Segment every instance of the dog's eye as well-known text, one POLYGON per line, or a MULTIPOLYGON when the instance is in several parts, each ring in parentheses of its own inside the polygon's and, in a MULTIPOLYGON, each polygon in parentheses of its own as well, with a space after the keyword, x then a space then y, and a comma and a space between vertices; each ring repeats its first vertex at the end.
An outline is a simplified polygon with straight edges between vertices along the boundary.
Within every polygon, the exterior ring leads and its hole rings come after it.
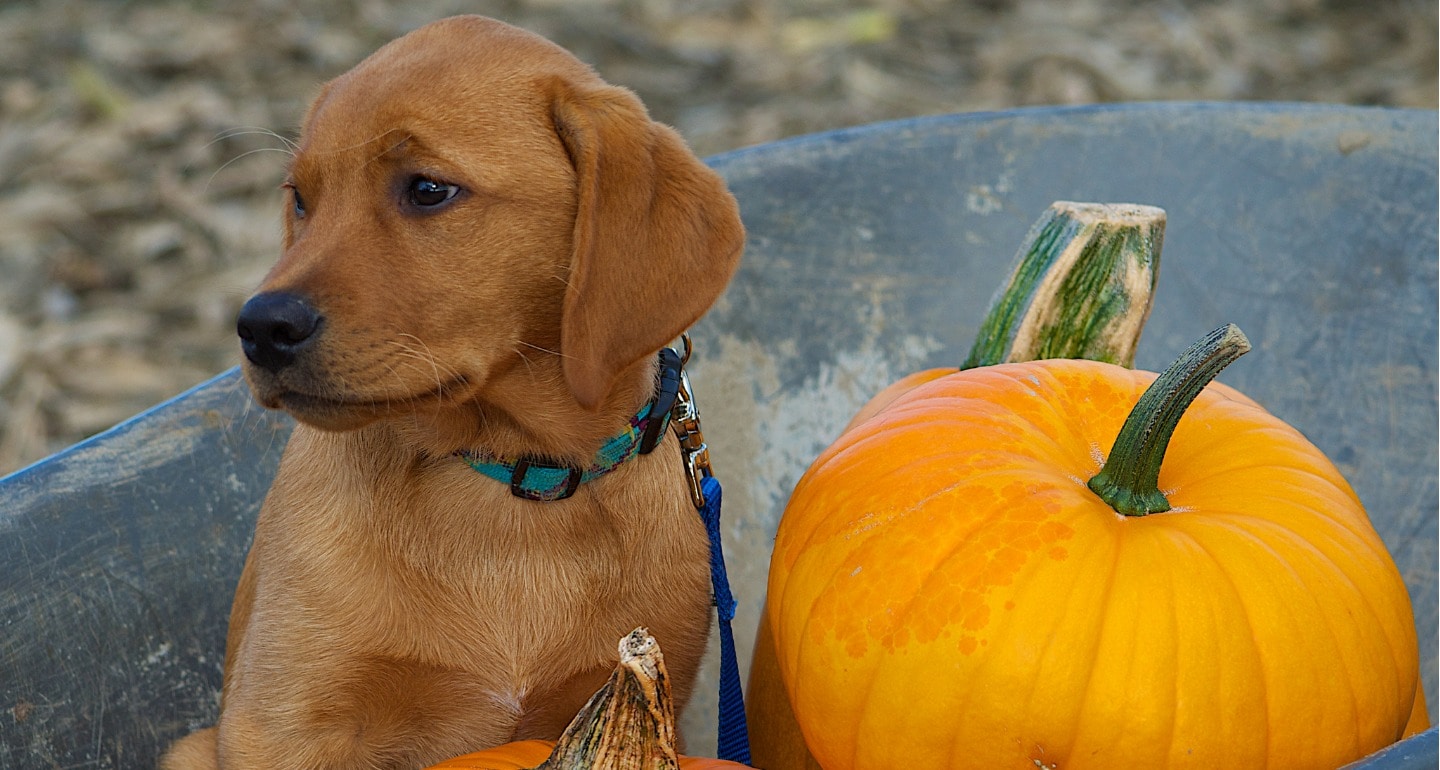
POLYGON ((461 191, 458 186, 423 177, 416 177, 410 183, 408 191, 409 203, 421 208, 432 208, 445 203, 454 198, 461 191))
POLYGON ((298 218, 304 218, 306 214, 306 209, 304 201, 298 189, 294 184, 288 183, 283 186, 289 190, 292 196, 292 205, 294 214, 298 218))

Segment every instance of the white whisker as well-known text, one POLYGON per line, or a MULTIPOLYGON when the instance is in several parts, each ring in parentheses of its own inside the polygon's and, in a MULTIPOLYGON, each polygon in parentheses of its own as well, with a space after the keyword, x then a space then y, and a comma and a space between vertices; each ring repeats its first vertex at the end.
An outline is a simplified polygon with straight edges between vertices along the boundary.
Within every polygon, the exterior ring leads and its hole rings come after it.
POLYGON ((522 361, 525 365, 528 373, 533 379, 534 375, 534 370, 532 361, 527 355, 517 347, 512 350, 522 361))
POLYGON ((216 169, 207 180, 204 186, 204 190, 208 191, 209 187, 214 181, 216 177, 231 165, 238 162, 243 159, 252 155, 270 152, 280 153, 288 157, 293 157, 293 153, 286 150, 275 148, 258 148, 243 153, 227 161, 216 169))
MULTIPOLYGON (((397 344, 402 344, 402 353, 416 357, 430 365, 431 375, 438 388, 443 388, 446 378, 442 376, 441 362, 435 357, 427 344, 417 336, 409 333, 402 333, 400 337, 412 340, 419 346, 418 350, 402 343, 397 340, 397 344)), ((458 374, 450 370, 447 374, 458 374)))
MULTIPOLYGON (((524 341, 520 341, 519 344, 534 350, 564 358, 567 357, 561 352, 530 343, 524 341)), ((517 349, 517 355, 519 352, 517 349)))
POLYGON ((242 136, 258 135, 270 137, 280 141, 291 155, 298 147, 298 143, 270 129, 262 127, 236 127, 219 133, 213 140, 205 145, 206 149, 222 141, 242 136))
POLYGON ((399 364, 429 377, 435 384, 435 390, 443 395, 449 387, 466 379, 462 372, 440 360, 423 340, 413 334, 401 333, 398 339, 390 339, 389 343, 393 349, 393 355, 399 364), (413 339, 413 344, 406 342, 413 339))

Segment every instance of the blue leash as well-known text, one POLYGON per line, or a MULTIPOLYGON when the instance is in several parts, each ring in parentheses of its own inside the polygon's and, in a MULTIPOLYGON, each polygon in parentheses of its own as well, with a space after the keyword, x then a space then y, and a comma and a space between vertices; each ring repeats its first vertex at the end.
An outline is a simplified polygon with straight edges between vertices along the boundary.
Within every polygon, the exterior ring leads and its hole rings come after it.
POLYGON ((722 494, 720 484, 712 473, 707 446, 704 441, 688 375, 683 368, 692 353, 689 335, 681 335, 685 351, 678 355, 668 349, 661 352, 662 369, 672 370, 676 394, 671 413, 670 427, 679 440, 692 502, 700 513, 708 534, 713 595, 717 612, 720 641, 720 666, 717 755, 719 759, 750 765, 751 760, 749 738, 732 627, 737 603, 731 592, 724 562, 720 523, 722 494))
POLYGON ((711 547, 710 567, 720 635, 720 669, 717 755, 719 759, 749 764, 751 760, 748 730, 736 655, 732 624, 737 604, 731 592, 724 560, 720 533, 721 487, 715 476, 706 474, 701 482, 705 503, 700 512, 708 533, 711 547))

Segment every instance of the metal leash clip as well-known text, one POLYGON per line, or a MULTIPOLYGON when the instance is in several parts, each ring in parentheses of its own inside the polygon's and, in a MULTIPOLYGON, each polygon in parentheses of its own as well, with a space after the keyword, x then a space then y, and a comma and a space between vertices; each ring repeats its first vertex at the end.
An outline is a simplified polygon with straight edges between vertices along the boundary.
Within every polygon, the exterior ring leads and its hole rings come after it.
POLYGON ((681 334, 683 352, 680 357, 680 379, 676 397, 671 413, 671 426, 680 443, 692 501, 697 509, 703 509, 706 503, 701 483, 705 477, 712 475, 708 447, 704 441, 699 416, 692 393, 688 373, 684 368, 692 353, 692 344, 688 334, 681 334))

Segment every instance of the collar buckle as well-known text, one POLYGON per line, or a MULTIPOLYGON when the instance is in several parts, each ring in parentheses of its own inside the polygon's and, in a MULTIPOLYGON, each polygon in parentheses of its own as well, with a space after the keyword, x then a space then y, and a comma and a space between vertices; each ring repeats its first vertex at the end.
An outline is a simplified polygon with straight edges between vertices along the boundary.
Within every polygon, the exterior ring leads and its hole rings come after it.
POLYGON ((528 500, 546 502, 562 500, 571 497, 578 488, 585 474, 581 469, 539 462, 528 456, 519 459, 515 464, 510 480, 510 489, 513 495, 528 500), (534 485, 527 486, 525 482, 531 468, 553 472, 562 471, 566 473, 563 485, 555 483, 546 484, 543 492, 541 487, 534 485))
POLYGON ((659 362, 658 383, 656 395, 645 417, 645 427, 638 449, 639 454, 648 454, 660 443, 680 391, 683 374, 683 361, 678 353, 669 347, 664 347, 658 352, 659 362))

